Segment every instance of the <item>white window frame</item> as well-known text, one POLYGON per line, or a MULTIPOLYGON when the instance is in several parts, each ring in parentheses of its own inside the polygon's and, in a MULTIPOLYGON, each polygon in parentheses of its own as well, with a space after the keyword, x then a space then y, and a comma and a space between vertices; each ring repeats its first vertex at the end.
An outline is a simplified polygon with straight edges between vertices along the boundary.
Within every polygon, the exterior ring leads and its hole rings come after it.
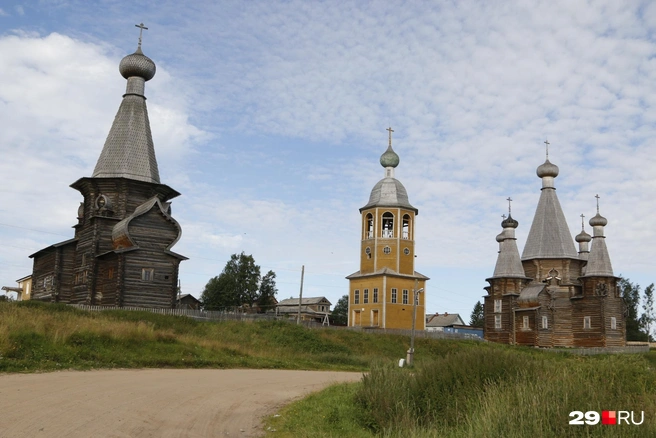
POLYGON ((409 292, 407 289, 403 289, 402 292, 402 304, 403 304, 407 305, 409 302, 409 297, 408 299, 409 292))
POLYGON ((500 299, 495 299, 494 302, 494 313, 501 313, 502 311, 502 300, 500 299))
POLYGON ((378 288, 373 288, 373 303, 378 303, 378 288))
POLYGON ((616 330, 617 328, 617 321, 616 317, 611 317, 610 320, 610 325, 612 330, 616 330))
POLYGON ((585 316, 584 319, 583 324, 583 328, 586 329, 591 329, 591 317, 589 316, 585 316))
POLYGON ((397 303, 397 288, 392 288, 391 291, 391 303, 397 303))
POLYGON ((363 292, 363 304, 368 304, 369 300, 369 289, 364 289, 363 292))
POLYGON ((360 293, 359 289, 355 289, 357 290, 354 290, 354 304, 359 304, 360 293))
POLYGON ((548 317, 545 315, 543 315, 542 318, 542 329, 547 329, 549 328, 548 321, 548 317))
POLYGON ((530 323, 529 316, 523 316, 522 324, 522 328, 525 330, 529 330, 530 328, 530 323))
POLYGON ((501 315, 494 315, 495 319, 495 329, 500 329, 502 328, 501 321, 501 315))
POLYGON ((141 277, 142 281, 153 281, 154 279, 154 268, 142 268, 142 275, 141 277))

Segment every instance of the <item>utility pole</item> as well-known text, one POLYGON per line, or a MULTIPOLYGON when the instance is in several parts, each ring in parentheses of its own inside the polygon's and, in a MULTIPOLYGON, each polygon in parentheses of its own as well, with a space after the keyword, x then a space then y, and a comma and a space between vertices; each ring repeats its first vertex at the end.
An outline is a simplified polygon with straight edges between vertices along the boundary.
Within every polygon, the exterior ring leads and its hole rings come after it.
POLYGON ((301 318, 301 311, 302 295, 303 291, 304 271, 304 265, 302 265, 301 281, 300 286, 300 290, 298 307, 297 320, 297 325, 300 324, 301 318))
POLYGON ((413 291, 413 316, 412 323, 411 338, 410 347, 407 353, 406 361, 408 366, 412 366, 414 361, 414 341, 415 337, 416 315, 417 310, 418 298, 419 294, 425 290, 423 288, 417 289, 419 280, 415 279, 415 283, 413 291))

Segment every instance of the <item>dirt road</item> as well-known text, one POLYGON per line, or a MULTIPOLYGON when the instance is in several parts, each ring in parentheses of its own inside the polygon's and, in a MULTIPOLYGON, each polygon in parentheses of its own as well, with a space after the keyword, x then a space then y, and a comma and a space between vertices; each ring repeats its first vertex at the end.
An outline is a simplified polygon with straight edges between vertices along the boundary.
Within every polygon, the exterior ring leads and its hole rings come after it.
POLYGON ((0 438, 45 437, 252 437, 261 435, 260 423, 262 419, 290 401, 323 388, 331 383, 360 380, 361 373, 271 370, 110 370, 79 372, 70 371, 39 374, 0 374, 0 438))

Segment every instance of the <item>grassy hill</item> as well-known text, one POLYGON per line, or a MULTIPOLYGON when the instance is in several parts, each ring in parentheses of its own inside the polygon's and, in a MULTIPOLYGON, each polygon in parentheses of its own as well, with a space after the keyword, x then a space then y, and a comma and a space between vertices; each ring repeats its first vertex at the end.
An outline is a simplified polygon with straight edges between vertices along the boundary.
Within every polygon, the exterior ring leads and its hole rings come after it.
MULTIPOLYGON (((114 310, 99 312, 82 311, 68 306, 27 301, 16 303, 0 303, 0 372, 21 372, 69 369, 154 367, 320 369, 354 371, 368 370, 375 360, 397 361, 404 356, 410 340, 405 336, 385 336, 342 330, 309 330, 291 323, 278 321, 248 322, 233 321, 223 322, 204 322, 182 317, 160 315, 147 312, 114 310)), ((443 354, 453 349, 475 347, 475 342, 460 343, 419 340, 416 347, 427 355, 443 354)))
POLYGON ((273 437, 325 436, 469 437, 656 436, 656 354, 612 355, 585 357, 469 341, 416 339, 416 367, 402 370, 395 365, 408 348, 408 337, 370 334, 343 330, 310 330, 285 322, 201 322, 186 318, 128 311, 85 312, 63 305, 22 302, 0 304, 0 372, 15 372, 124 367, 166 367, 319 369, 368 371, 366 377, 358 384, 335 386, 289 406, 267 424, 273 437), (645 412, 642 425, 569 425, 571 411, 598 411, 604 410, 645 412))

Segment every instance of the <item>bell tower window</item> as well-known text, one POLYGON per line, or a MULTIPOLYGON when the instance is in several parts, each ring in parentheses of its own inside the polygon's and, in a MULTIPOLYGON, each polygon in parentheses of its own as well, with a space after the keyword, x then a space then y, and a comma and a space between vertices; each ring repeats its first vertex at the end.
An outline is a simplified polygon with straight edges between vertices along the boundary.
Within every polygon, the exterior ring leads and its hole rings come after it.
POLYGON ((366 223, 365 235, 365 239, 370 239, 374 238, 374 220, 373 215, 370 213, 366 215, 365 225, 366 223))
POLYGON ((387 212, 382 215, 382 238, 394 238, 394 217, 392 213, 387 212))
POLYGON ((410 216, 406 214, 403 216, 402 225, 402 238, 407 240, 410 239, 410 216))

